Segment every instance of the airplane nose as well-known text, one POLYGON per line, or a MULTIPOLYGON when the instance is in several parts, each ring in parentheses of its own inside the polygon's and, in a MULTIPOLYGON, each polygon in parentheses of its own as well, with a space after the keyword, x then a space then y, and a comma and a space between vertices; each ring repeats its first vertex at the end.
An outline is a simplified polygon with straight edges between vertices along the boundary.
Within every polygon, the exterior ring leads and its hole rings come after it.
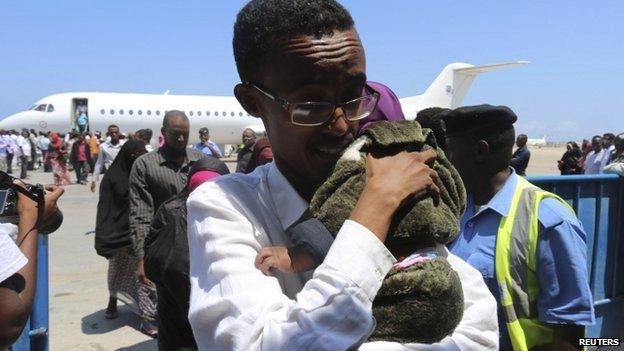
POLYGON ((25 123, 23 122, 26 122, 22 112, 15 114, 7 117, 0 121, 0 129, 11 130, 11 129, 16 130, 20 130, 20 129, 25 127, 25 123))

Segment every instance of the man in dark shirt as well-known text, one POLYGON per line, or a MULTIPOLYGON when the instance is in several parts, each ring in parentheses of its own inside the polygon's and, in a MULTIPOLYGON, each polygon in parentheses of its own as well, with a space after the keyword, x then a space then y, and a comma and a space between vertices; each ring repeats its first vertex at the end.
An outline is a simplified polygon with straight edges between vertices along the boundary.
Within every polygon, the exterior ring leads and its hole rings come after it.
POLYGON ((519 176, 526 176, 526 169, 528 165, 530 158, 530 152, 526 145, 528 140, 526 134, 519 134, 516 140, 516 144, 517 148, 512 156, 511 165, 519 176))
POLYGON ((237 163, 236 172, 243 173, 250 173, 250 170, 248 170, 248 166, 250 161, 253 154, 254 146, 256 143, 257 138, 255 133, 252 129, 248 128, 243 131, 242 137, 243 147, 238 151, 237 158, 237 163))
POLYGON ((133 240, 133 246, 135 254, 140 260, 137 266, 137 274, 141 282, 147 284, 151 283, 145 276, 143 263, 144 253, 144 242, 150 228, 150 224, 156 211, 162 203, 180 192, 186 185, 188 172, 194 162, 206 156, 201 151, 191 148, 187 148, 190 125, 188 117, 182 111, 172 110, 165 114, 161 131, 165 139, 165 144, 158 149, 142 156, 136 160, 132 168, 129 181, 130 201, 130 229, 133 240))

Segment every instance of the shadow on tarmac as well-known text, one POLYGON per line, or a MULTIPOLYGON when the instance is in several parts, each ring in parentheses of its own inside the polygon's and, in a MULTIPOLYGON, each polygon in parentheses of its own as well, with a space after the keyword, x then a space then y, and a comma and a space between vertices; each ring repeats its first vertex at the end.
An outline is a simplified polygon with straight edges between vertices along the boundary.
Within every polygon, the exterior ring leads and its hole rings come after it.
POLYGON ((128 326, 138 331, 139 331, 140 319, 132 309, 125 305, 121 304, 118 308, 119 316, 115 319, 105 319, 105 309, 102 309, 86 316, 82 317, 82 332, 88 335, 105 334, 123 327, 128 326))
POLYGON ((155 350, 157 349, 157 345, 156 340, 147 340, 140 343, 130 346, 117 349, 119 351, 150 351, 155 350))

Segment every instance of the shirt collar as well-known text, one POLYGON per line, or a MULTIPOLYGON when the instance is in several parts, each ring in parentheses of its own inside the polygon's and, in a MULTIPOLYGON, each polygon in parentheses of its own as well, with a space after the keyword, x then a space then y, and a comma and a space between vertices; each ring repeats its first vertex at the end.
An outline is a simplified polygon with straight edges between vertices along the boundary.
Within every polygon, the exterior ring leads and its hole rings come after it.
POLYGON ((268 188, 278 219, 279 219, 283 229, 285 230, 301 218, 303 214, 308 208, 309 204, 300 196, 284 176, 278 169, 273 161, 269 166, 267 177, 268 188))
MULTIPOLYGON (((506 217, 509 212, 515 191, 516 185, 518 180, 517 178, 518 176, 510 166, 510 174, 508 178, 503 186, 494 196, 490 201, 481 208, 479 212, 481 212, 488 208, 498 213, 502 216, 506 217)), ((474 206, 473 199, 471 195, 469 203, 474 206)))

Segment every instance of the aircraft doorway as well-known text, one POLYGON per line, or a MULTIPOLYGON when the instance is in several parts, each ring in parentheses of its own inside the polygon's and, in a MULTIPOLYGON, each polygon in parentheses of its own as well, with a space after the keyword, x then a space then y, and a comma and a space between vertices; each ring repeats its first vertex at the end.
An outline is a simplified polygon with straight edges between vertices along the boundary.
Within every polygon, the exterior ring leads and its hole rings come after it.
POLYGON ((81 133, 88 132, 89 130, 88 99, 84 98, 76 98, 72 100, 72 108, 70 114, 70 121, 72 128, 72 132, 81 133))

